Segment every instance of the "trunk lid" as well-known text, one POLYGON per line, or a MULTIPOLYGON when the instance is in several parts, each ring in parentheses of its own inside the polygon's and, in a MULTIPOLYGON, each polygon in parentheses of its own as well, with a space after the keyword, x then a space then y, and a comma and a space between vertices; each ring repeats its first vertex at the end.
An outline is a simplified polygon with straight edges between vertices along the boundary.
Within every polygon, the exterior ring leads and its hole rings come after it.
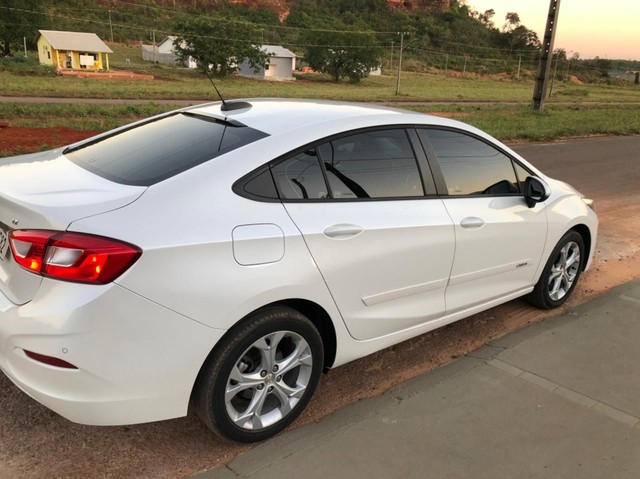
POLYGON ((0 291, 15 304, 24 304, 32 299, 41 282, 42 278, 23 269, 13 260, 7 237, 9 232, 14 229, 43 229, 64 231, 72 221, 123 207, 139 198, 146 187, 124 185, 112 182, 94 174, 76 165, 61 154, 62 150, 58 149, 46 152, 0 159, 0 291))

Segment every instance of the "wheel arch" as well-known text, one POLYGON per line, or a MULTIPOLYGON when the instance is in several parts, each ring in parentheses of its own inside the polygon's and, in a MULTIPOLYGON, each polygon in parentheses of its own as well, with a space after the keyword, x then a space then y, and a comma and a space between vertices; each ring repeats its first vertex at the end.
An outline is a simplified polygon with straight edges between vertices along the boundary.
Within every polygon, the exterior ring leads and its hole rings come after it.
POLYGON ((584 243, 585 249, 585 259, 582 263, 582 270, 585 271, 587 264, 587 259, 590 255, 592 244, 592 239, 591 232, 588 226, 584 224, 577 224, 570 229, 570 231, 576 231, 582 238, 584 243))
POLYGON ((318 304, 309 300, 297 298, 290 298, 276 301, 262 306, 250 312, 232 326, 220 339, 213 347, 202 364, 192 387, 191 397, 192 396, 201 375, 202 371, 224 342, 226 338, 236 333, 237 329, 251 316, 255 313, 264 309, 276 306, 286 306, 298 312, 308 318, 314 325, 322 338, 324 354, 324 370, 330 369, 334 362, 337 351, 337 338, 336 331, 330 316, 324 308, 318 304))

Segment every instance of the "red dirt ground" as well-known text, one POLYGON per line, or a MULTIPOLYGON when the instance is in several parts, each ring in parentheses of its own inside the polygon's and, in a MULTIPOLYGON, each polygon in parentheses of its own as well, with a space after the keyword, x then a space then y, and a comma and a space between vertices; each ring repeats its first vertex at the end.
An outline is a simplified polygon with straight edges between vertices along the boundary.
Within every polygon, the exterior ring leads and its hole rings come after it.
POLYGON ((79 78, 83 78, 105 80, 128 80, 133 79, 137 80, 150 81, 154 80, 154 75, 143 74, 126 71, 111 70, 104 72, 97 72, 82 70, 59 70, 59 73, 65 76, 70 76, 79 78))
POLYGON ((51 128, 34 128, 10 127, 0 121, 0 156, 6 156, 36 152, 46 149, 51 149, 70 144, 100 133, 99 131, 80 131, 68 128, 61 127, 51 128))

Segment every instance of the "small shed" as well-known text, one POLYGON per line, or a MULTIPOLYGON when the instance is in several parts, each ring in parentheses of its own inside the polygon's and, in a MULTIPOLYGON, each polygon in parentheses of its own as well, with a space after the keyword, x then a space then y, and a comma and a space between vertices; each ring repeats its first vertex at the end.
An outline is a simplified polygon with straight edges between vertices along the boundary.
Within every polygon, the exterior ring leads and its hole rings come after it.
POLYGON ((39 58, 41 64, 51 65, 59 69, 95 70, 109 70, 109 63, 108 54, 113 52, 95 33, 75 32, 39 30, 39 36, 37 41, 39 58))
MULTIPOLYGON (((155 46, 153 45, 142 45, 142 58, 146 61, 153 61, 161 64, 176 65, 183 65, 175 53, 174 49, 177 38, 176 36, 168 36, 155 46)), ((191 56, 185 61, 183 66, 190 68, 196 68, 197 64, 193 58, 191 56)))
POLYGON ((268 62, 265 68, 258 68, 256 72, 251 66, 248 60, 244 60, 238 67, 238 73, 243 76, 257 77, 259 78, 283 80, 294 80, 293 71, 295 70, 296 56, 293 52, 281 46, 273 45, 263 45, 259 48, 264 52, 270 55, 268 62))

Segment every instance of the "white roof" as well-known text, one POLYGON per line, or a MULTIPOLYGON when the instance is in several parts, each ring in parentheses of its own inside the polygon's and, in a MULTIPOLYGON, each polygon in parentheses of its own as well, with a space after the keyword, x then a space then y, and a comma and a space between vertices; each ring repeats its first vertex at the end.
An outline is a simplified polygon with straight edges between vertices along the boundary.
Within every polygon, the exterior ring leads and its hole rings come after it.
POLYGON ((57 31, 39 30, 39 32, 51 45, 55 50, 77 51, 86 52, 109 53, 113 53, 111 49, 94 33, 57 31))
POLYGON ((264 52, 275 57, 290 58, 294 58, 297 56, 293 52, 281 46, 275 45, 263 45, 259 48, 264 52))
MULTIPOLYGON (((218 118, 224 118, 236 121, 269 134, 275 135, 310 126, 335 122, 339 120, 351 119, 357 124, 356 117, 361 119, 386 116, 392 124, 402 121, 403 116, 409 114, 418 115, 423 118, 427 116, 413 112, 376 105, 319 100, 277 99, 260 99, 227 100, 227 103, 245 101, 251 103, 251 108, 228 111, 221 111, 221 103, 217 102, 188 108, 189 111, 218 118)), ((431 118, 438 122, 436 117, 431 118)))
POLYGON ((174 44, 176 39, 177 39, 177 36, 170 36, 172 35, 165 37, 162 41, 157 44, 158 47, 162 45, 166 42, 171 42, 169 43, 174 44))

